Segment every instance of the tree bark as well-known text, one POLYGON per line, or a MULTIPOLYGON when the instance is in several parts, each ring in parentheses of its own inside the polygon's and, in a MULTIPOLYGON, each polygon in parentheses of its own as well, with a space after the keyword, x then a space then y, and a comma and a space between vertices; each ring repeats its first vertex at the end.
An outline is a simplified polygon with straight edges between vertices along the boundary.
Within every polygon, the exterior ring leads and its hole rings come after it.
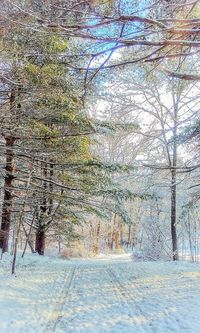
POLYGON ((174 261, 178 260, 178 243, 177 238, 176 213, 177 199, 176 195, 177 191, 176 178, 177 170, 176 172, 177 162, 177 130, 178 110, 178 101, 175 101, 175 98, 173 94, 174 106, 174 114, 173 135, 173 153, 172 164, 173 168, 171 171, 171 228, 172 246, 172 250, 173 252, 172 257, 174 261))
POLYGON ((11 222, 12 205, 13 197, 13 193, 12 195, 13 190, 14 170, 14 156, 13 149, 15 141, 15 138, 11 136, 7 136, 6 138, 5 136, 6 144, 6 164, 5 171, 6 171, 5 175, 4 192, 4 196, 2 208, 2 220, 0 232, 0 248, 2 249, 2 253, 7 252, 8 252, 9 235, 11 222))
MULTIPOLYGON (((48 203, 47 196, 47 195, 44 191, 42 201, 40 207, 40 212, 38 218, 38 222, 36 234, 35 247, 35 251, 39 253, 37 254, 44 255, 45 245, 45 238, 46 228, 45 230, 46 225, 44 223, 44 219, 45 215, 48 213, 48 209, 47 205, 48 203)), ((48 174, 47 167, 48 169, 47 163, 42 163, 41 168, 42 173, 45 179, 47 178, 48 174)), ((47 183, 44 179, 43 186, 43 187, 46 192, 47 188, 47 183)))
MULTIPOLYGON (((49 198, 49 204, 48 215, 51 215, 53 210, 53 184, 50 181, 49 186, 49 192, 51 192, 52 194, 49 198)), ((52 180, 54 175, 54 167, 52 163, 50 163, 49 168, 50 168, 49 173, 49 179, 52 180)))
POLYGON ((131 246, 130 245, 131 237, 131 225, 128 225, 128 234, 127 247, 131 246))
POLYGON ((45 245, 45 232, 44 228, 40 227, 37 229, 36 236, 35 249, 38 254, 40 255, 44 255, 45 245))
POLYGON ((100 220, 99 220, 97 225, 96 236, 95 244, 94 244, 93 248, 95 255, 99 255, 100 253, 100 220))
POLYGON ((172 243, 173 257, 173 261, 178 260, 178 244, 177 239, 176 220, 176 171, 172 170, 172 176, 171 195, 171 229, 172 243))

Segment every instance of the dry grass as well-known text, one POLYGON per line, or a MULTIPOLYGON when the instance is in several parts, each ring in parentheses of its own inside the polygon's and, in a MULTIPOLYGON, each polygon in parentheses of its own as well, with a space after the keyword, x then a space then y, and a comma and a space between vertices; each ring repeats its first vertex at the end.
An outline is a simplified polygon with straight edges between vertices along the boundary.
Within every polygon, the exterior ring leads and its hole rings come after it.
POLYGON ((71 247, 66 247, 61 251, 60 256, 60 257, 64 259, 75 258, 85 258, 94 256, 94 254, 93 254, 87 250, 85 248, 82 243, 77 242, 71 247))

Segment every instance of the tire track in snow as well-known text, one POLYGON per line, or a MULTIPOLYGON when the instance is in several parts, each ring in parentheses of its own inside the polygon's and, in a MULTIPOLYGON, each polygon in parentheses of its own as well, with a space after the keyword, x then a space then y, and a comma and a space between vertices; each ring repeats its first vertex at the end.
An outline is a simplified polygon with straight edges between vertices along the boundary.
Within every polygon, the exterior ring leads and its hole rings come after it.
POLYGON ((93 311, 93 306, 91 309, 91 304, 93 304, 95 308, 98 303, 102 309, 106 309, 109 303, 105 303, 105 293, 102 297, 102 292, 103 288, 102 283, 103 280, 103 286, 106 280, 109 284, 109 279, 105 267, 94 266, 86 265, 77 266, 76 273, 74 280, 74 286, 73 291, 70 291, 70 295, 63 306, 68 305, 73 312, 67 316, 60 318, 59 322, 62 326, 57 325, 54 332, 68 332, 72 333, 74 330, 72 322, 73 322, 76 328, 79 327, 76 332, 82 329, 82 325, 86 325, 84 332, 88 330, 87 329, 88 323, 93 323, 93 319, 95 321, 97 326, 99 318, 95 314, 91 319, 90 314, 92 308, 93 311), (86 300, 86 305, 88 305, 88 299, 90 304, 89 309, 83 305, 84 300, 86 300), (88 276, 92 275, 92 279, 88 280, 88 276), (97 278, 101 274, 102 279, 97 278), (104 272, 105 280, 102 274, 104 272), (80 320, 80 311, 82 316, 80 320), (104 302, 101 301, 104 300, 104 302))
MULTIPOLYGON (((134 318, 135 324, 136 325, 138 326, 138 332, 145 332, 144 327, 143 329, 141 325, 141 321, 142 317, 145 321, 145 315, 142 309, 130 295, 129 292, 124 286, 116 275, 111 268, 107 268, 107 272, 111 279, 112 284, 115 286, 115 290, 116 290, 119 296, 121 302, 125 303, 127 307, 129 310, 129 314, 134 318), (135 308, 135 313, 133 313, 133 308, 135 308), (139 319, 138 317, 139 315, 139 319)), ((136 293, 135 294, 139 293, 138 292, 137 288, 135 288, 136 293)))
MULTIPOLYGON (((139 316, 144 318, 145 331, 156 333, 158 332, 157 325, 161 318, 165 318, 166 323, 169 322, 168 316, 170 316, 173 312, 173 320, 175 323, 179 320, 176 318, 176 314, 169 305, 169 302, 171 302, 173 308, 173 297, 177 297, 177 293, 172 297, 172 290, 169 286, 169 282, 171 279, 167 278, 167 275, 158 275, 158 270, 154 267, 148 267, 148 275, 143 277, 141 273, 143 269, 141 267, 137 267, 136 272, 134 269, 135 281, 130 284, 131 279, 133 278, 132 273, 130 269, 127 270, 131 274, 128 278, 126 277, 127 271, 123 272, 125 271, 120 272, 120 277, 116 276, 115 272, 112 272, 111 277, 116 280, 125 294, 126 299, 128 299, 132 307, 135 308, 135 315, 139 316), (160 300, 157 296, 158 291, 160 295, 164 295, 162 302, 162 308, 160 304, 160 300), (143 307, 136 303, 142 296, 143 307), (145 317, 147 321, 145 325, 145 317), (147 300, 149 296, 150 301, 147 300), (139 282, 136 280, 139 278, 139 282), (152 294, 154 295, 152 300, 152 294)), ((172 322, 172 319, 169 320, 172 322)), ((132 311, 133 314, 133 308, 132 311)))
MULTIPOLYGON (((48 275, 51 274, 51 279, 53 279, 53 282, 51 288, 52 292, 47 296, 45 292, 44 294, 44 287, 43 289, 41 284, 39 292, 40 297, 38 298, 38 302, 34 304, 34 312, 37 317, 37 323, 39 323, 41 327, 46 327, 46 323, 48 319, 49 318, 50 318, 55 308, 55 304, 58 302, 58 298, 62 291, 61 290, 60 285, 67 282, 66 281, 67 277, 69 274, 69 267, 64 270, 58 274, 54 272, 45 272, 45 274, 42 274, 44 272, 38 271, 38 278, 41 275, 41 281, 46 283, 46 278, 48 281, 48 275), (43 311, 44 311, 43 307, 38 307, 38 303, 42 303, 46 306, 45 307, 47 314, 47 315, 44 319, 43 311), (54 277, 55 274, 55 279, 54 277), (58 293, 57 291, 58 288, 58 293)), ((45 333, 47 333, 46 330, 45 333)))
MULTIPOLYGON (((49 315, 49 322, 44 329, 44 333, 54 333, 60 330, 59 324, 64 320, 66 332, 73 332, 67 328, 69 323, 77 319, 77 315, 76 314, 68 318, 64 318, 64 311, 66 304, 70 302, 69 296, 73 294, 78 296, 80 301, 82 298, 82 291, 80 294, 77 288, 71 293, 72 289, 74 285, 75 277, 79 278, 78 279, 77 285, 80 284, 79 277, 82 276, 88 272, 93 272, 94 275, 98 276, 101 271, 106 273, 103 281, 109 283, 109 287, 110 291, 114 293, 120 305, 119 307, 125 308, 124 306, 128 309, 128 313, 131 321, 138 333, 145 333, 146 329, 142 327, 146 320, 146 316, 143 310, 137 303, 138 298, 141 294, 140 286, 134 280, 130 291, 127 286, 131 279, 126 279, 124 276, 120 278, 116 274, 108 265, 96 266, 84 265, 83 267, 78 265, 73 268, 67 268, 65 281, 57 299, 54 303, 58 303, 58 305, 54 307, 49 315), (55 319, 50 319, 54 311, 57 312, 55 319)), ((152 328, 148 326, 148 332, 152 332, 152 328)), ((104 286, 100 283, 99 289, 104 286)), ((96 294, 98 301, 101 301, 96 294)), ((111 304, 109 299, 107 304, 111 304)), ((95 294, 98 288, 94 290, 95 294)), ((74 306, 73 301, 71 306, 74 306)))
POLYGON ((67 274, 66 274, 62 289, 55 301, 54 303, 56 304, 55 306, 50 313, 47 319, 48 321, 47 325, 45 326, 44 333, 51 333, 55 332, 57 326, 59 322, 63 316, 63 310, 64 306, 67 301, 67 299, 66 299, 72 287, 75 274, 76 271, 78 267, 71 267, 69 272, 69 268, 68 268, 65 270, 69 273, 67 274), (50 321, 51 314, 55 311, 57 312, 56 319, 50 321))

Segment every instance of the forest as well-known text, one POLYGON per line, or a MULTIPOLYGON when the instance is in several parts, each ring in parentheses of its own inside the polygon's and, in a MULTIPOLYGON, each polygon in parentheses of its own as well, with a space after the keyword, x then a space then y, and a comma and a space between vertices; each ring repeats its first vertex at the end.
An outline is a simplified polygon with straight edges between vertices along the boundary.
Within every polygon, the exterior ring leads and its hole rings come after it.
MULTIPOLYGON (((43 321, 21 324, 21 317, 10 322, 11 314, 0 329, 2 333, 57 332, 101 333, 136 332, 161 333, 168 332, 200 332, 199 314, 194 315, 195 326, 191 326, 191 318, 182 326, 176 323, 186 321, 184 314, 173 323, 163 322, 160 326, 152 321, 148 327, 142 327, 147 317, 149 304, 154 305, 150 293, 143 310, 138 310, 134 297, 128 298, 124 285, 137 283, 132 276, 147 271, 154 276, 162 276, 158 282, 160 290, 166 274, 172 274, 165 296, 172 291, 173 281, 182 274, 191 279, 188 283, 200 291, 197 285, 200 269, 198 265, 200 257, 200 160, 199 156, 200 132, 200 111, 199 107, 200 87, 200 2, 192 0, 1 0, 0 5, 0 257, 1 286, 8 303, 0 305, 0 310, 9 308, 11 300, 5 291, 12 285, 15 301, 25 280, 27 284, 27 295, 35 282, 48 286, 44 299, 53 287, 50 304, 59 303, 58 310, 52 310, 47 323, 43 321), (79 289, 72 291, 82 286, 81 292, 89 297, 90 293, 86 288, 87 284, 96 289, 96 281, 92 269, 102 276, 100 289, 111 283, 106 296, 112 304, 114 293, 112 283, 116 285, 121 303, 125 302, 131 312, 135 305, 134 315, 113 327, 108 320, 106 326, 98 326, 104 316, 115 318, 123 312, 123 307, 110 310, 96 310, 92 327, 86 325, 90 317, 88 313, 73 323, 65 312, 66 300, 77 312, 79 289), (145 320, 134 319, 137 315, 145 320)), ((104 299, 101 294, 93 294, 92 300, 86 298, 86 305, 96 304, 94 299, 104 299)), ((188 286, 184 284, 184 298, 177 282, 177 290, 188 303, 188 286)), ((39 298, 41 285, 34 285, 36 291, 35 302, 42 306, 39 298)), ((154 284, 147 286, 138 284, 138 290, 148 288, 152 290, 154 284)), ((193 307, 197 313, 199 304, 194 303, 193 307)), ((162 303, 166 306, 172 307, 172 303, 162 303)), ((25 310, 19 307, 22 316, 25 310)), ((17 307, 15 303, 13 314, 17 307)), ((44 309, 38 308, 38 313, 44 309)))

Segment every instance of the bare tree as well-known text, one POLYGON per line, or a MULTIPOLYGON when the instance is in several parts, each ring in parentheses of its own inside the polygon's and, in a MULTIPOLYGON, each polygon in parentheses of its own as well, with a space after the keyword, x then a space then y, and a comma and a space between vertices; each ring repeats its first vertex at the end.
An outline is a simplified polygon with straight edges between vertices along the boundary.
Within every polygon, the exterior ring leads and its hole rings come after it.
MULTIPOLYGON (((185 159, 181 151, 182 143, 179 137, 183 127, 198 117, 199 113, 198 105, 199 93, 198 86, 193 83, 189 84, 185 82, 161 74, 160 78, 156 79, 149 73, 149 69, 146 67, 146 76, 144 76, 145 67, 141 68, 137 67, 135 71, 141 72, 141 77, 137 74, 118 72, 118 78, 110 90, 109 100, 112 105, 123 113, 127 114, 133 119, 137 119, 141 127, 139 130, 136 130, 136 135, 145 138, 146 146, 146 151, 140 152, 135 161, 136 166, 149 168, 153 170, 163 170, 163 174, 166 179, 170 179, 170 185, 167 185, 165 180, 163 186, 169 186, 171 193, 171 201, 170 205, 171 213, 171 231, 173 255, 173 260, 178 260, 177 223, 177 188, 178 184, 184 181, 184 170, 187 171, 187 164, 180 165, 182 158, 185 159), (183 175, 179 176, 182 168, 183 175)), ((105 98, 100 96, 99 98, 105 98)))

